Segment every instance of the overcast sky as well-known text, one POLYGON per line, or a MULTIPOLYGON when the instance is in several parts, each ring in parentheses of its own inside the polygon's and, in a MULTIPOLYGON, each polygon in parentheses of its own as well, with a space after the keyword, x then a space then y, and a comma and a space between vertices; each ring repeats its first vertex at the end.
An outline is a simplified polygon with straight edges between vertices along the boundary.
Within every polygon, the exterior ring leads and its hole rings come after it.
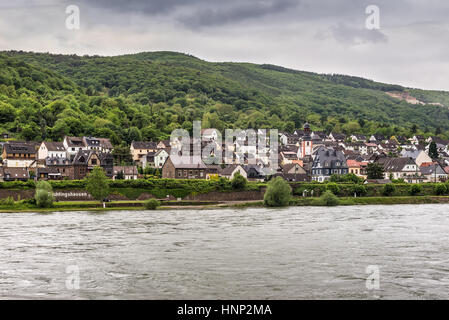
POLYGON ((59 53, 114 55, 147 51, 167 50, 188 53, 209 61, 231 61, 275 64, 294 69, 325 73, 336 73, 360 76, 378 81, 428 89, 449 90, 449 1, 445 0, 224 0, 77 0, 0 0, 0 50, 20 50, 59 53), (66 8, 70 5, 78 5, 80 12, 80 30, 70 30, 66 26, 66 8), (365 22, 368 16, 364 10, 370 5, 377 5, 380 10, 380 29, 367 30, 365 22))

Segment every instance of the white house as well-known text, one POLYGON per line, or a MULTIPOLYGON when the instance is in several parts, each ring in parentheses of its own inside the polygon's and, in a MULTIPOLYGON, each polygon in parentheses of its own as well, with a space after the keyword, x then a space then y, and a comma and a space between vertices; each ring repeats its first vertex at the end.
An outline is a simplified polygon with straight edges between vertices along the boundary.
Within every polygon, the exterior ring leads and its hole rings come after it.
POLYGON ((404 157, 409 157, 415 160, 415 161, 419 168, 423 163, 431 163, 432 161, 431 157, 424 151, 422 150, 402 150, 401 152, 401 156, 404 157))
POLYGON ((201 132, 203 140, 212 140, 217 141, 219 136, 221 136, 218 130, 216 129, 210 128, 206 128, 208 129, 202 129, 201 132))
POLYGON ((48 158, 46 157, 53 158, 66 158, 67 156, 67 152, 62 142, 47 142, 45 141, 41 143, 41 144, 38 151, 38 159, 40 160, 48 158))
POLYGON ((138 177, 138 171, 136 166, 113 166, 113 180, 116 180, 118 175, 121 173, 119 172, 123 173, 123 179, 128 180, 136 180, 138 177))
POLYGON ((232 165, 228 165, 224 168, 220 170, 219 171, 219 176, 227 178, 231 180, 233 179, 236 173, 240 173, 243 177, 247 178, 247 173, 241 165, 237 164, 230 164, 232 165))
POLYGON ((155 167, 158 168, 162 168, 166 160, 169 156, 169 153, 164 149, 160 149, 155 153, 154 158, 155 167))
POLYGON ((82 138, 65 136, 63 141, 63 145, 66 151, 69 158, 71 158, 75 156, 79 151, 83 150, 84 145, 83 140, 82 138))
POLYGON ((385 179, 390 179, 391 176, 393 180, 394 179, 404 179, 406 182, 411 183, 419 182, 416 177, 420 176, 420 172, 418 166, 415 161, 411 158, 407 157, 399 157, 397 158, 383 158, 379 159, 378 163, 383 166, 385 174, 385 179))

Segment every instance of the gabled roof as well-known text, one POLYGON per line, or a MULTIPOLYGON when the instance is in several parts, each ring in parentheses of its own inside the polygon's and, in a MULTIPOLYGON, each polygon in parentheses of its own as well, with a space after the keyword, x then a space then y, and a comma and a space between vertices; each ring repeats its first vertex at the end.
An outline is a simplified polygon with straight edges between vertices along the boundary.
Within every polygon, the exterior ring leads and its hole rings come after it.
POLYGON ((137 167, 135 166, 115 166, 114 165, 113 170, 114 175, 119 174, 117 173, 122 172, 126 175, 137 175, 138 173, 137 167))
POLYGON ((392 172, 398 172, 403 171, 404 167, 407 165, 416 165, 415 161, 411 158, 405 157, 391 158, 385 157, 387 158, 381 158, 376 162, 382 165, 385 171, 392 172))
POLYGON ((106 149, 112 149, 113 147, 112 142, 111 144, 110 139, 104 138, 98 138, 100 141, 100 146, 106 149))
POLYGON ((36 150, 34 146, 30 144, 26 143, 20 143, 17 142, 13 143, 6 143, 4 146, 6 153, 11 154, 15 154, 13 153, 20 154, 35 154, 36 150))
POLYGON ((64 146, 62 142, 52 142, 44 141, 43 143, 46 147, 48 151, 60 152, 65 151, 66 151, 64 146))
POLYGON ((68 148, 69 147, 82 147, 84 146, 83 139, 79 137, 73 137, 67 136, 63 139, 67 141, 68 148))
POLYGON ((48 166, 58 166, 67 165, 71 165, 72 162, 67 158, 56 157, 50 158, 52 157, 47 157, 45 160, 45 165, 48 166))
POLYGON ((9 178, 25 179, 29 178, 29 173, 27 169, 28 168, 20 167, 3 167, 3 171, 4 177, 5 177, 9 175, 11 177, 9 178))
POLYGON ((190 159, 186 159, 186 161, 183 161, 179 163, 175 163, 175 161, 173 161, 173 159, 171 156, 167 159, 166 164, 169 158, 173 165, 176 169, 207 169, 207 167, 201 159, 196 159, 196 157, 190 157, 190 159))
POLYGON ((73 164, 78 165, 83 165, 87 164, 90 158, 95 152, 94 150, 82 150, 78 151, 73 160, 73 164))
POLYGON ((313 167, 314 167, 318 166, 318 162, 319 163, 321 167, 347 167, 347 164, 346 159, 342 151, 332 149, 332 148, 319 147, 314 153, 314 160, 313 167), (338 166, 336 166, 336 162, 338 162, 341 164, 338 166))
POLYGON ((157 143, 150 141, 132 141, 132 143, 131 144, 134 149, 156 149, 157 147, 157 143))
POLYGON ((241 168, 241 165, 237 164, 230 164, 228 165, 227 165, 223 168, 220 167, 219 172, 222 175, 230 176, 234 171, 236 168, 240 166, 241 168))

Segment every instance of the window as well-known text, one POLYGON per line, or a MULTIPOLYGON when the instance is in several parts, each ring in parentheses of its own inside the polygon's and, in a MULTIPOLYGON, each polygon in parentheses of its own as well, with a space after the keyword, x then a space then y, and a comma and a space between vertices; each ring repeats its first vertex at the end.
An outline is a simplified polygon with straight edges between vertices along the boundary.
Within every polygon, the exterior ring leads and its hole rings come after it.
POLYGON ((178 177, 181 177, 182 176, 182 172, 180 171, 178 171, 178 177))

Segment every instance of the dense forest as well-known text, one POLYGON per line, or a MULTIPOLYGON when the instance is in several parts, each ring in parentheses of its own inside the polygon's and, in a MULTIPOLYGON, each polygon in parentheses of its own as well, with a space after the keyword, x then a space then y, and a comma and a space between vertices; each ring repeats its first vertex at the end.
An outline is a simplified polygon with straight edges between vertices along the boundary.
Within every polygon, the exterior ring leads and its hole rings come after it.
POLYGON ((63 55, 9 51, 0 53, 0 130, 11 134, 14 138, 30 140, 61 140, 64 135, 91 135, 110 138, 113 144, 129 143, 133 140, 155 140, 167 138, 174 128, 191 129, 193 120, 203 120, 203 127, 228 128, 275 128, 288 131, 301 127, 306 120, 310 122, 314 130, 370 134, 377 133, 389 136, 395 134, 408 135, 416 133, 449 137, 449 92, 410 89, 360 78, 340 75, 325 75, 292 70, 270 65, 258 65, 247 63, 210 63, 188 55, 170 52, 144 53, 111 57, 63 55), (426 102, 441 103, 445 106, 429 105, 412 105, 386 95, 384 91, 407 91, 426 102))

